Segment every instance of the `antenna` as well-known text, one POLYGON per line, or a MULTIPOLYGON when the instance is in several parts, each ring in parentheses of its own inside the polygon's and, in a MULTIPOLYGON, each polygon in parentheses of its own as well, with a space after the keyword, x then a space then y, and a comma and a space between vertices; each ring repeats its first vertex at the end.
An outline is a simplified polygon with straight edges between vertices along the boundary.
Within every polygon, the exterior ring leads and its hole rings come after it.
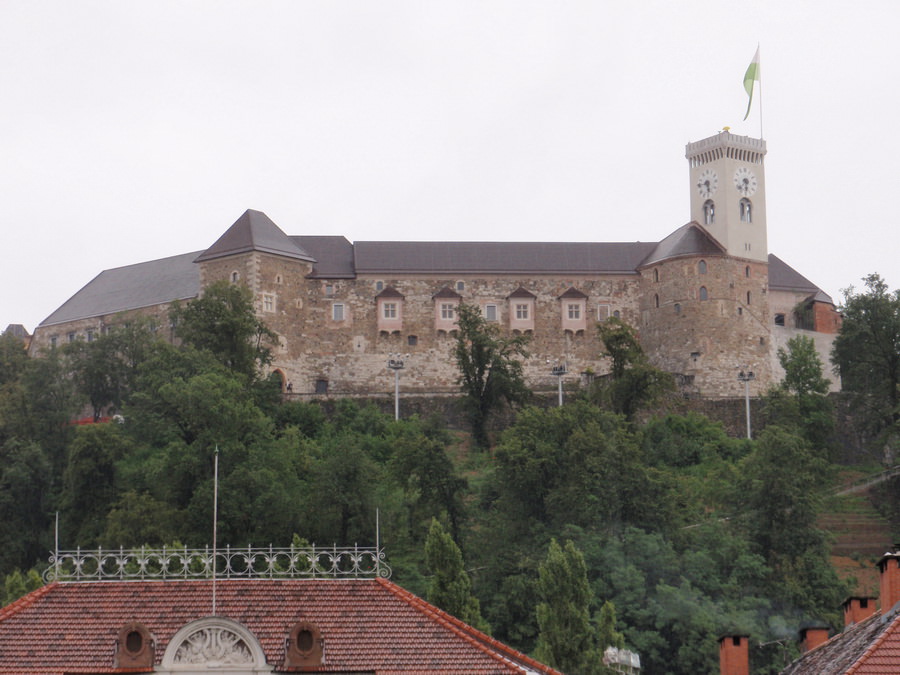
POLYGON ((219 452, 217 443, 215 447, 214 464, 214 492, 213 515, 213 543, 212 566, 212 615, 216 616, 216 573, 217 551, 217 511, 218 489, 218 460, 219 452))

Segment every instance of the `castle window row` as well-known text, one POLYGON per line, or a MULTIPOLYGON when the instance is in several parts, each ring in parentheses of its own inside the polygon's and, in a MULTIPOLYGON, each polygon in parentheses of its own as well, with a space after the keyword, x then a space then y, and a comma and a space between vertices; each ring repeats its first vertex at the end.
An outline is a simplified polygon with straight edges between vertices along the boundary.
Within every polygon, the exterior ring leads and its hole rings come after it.
MULTIPOLYGON (((749 223, 753 222, 752 217, 753 209, 751 200, 746 198, 742 198, 739 203, 739 214, 740 222, 749 223)), ((703 205, 703 224, 708 226, 715 224, 716 209, 713 200, 706 200, 703 205)))

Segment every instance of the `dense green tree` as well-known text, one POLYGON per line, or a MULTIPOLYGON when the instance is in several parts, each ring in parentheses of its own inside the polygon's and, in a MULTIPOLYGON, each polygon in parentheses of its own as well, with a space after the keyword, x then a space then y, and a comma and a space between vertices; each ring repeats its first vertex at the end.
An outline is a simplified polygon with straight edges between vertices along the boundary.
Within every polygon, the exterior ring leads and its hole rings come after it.
POLYGON ((0 573, 10 571, 15 568, 27 569, 46 556, 49 546, 48 528, 50 524, 50 488, 52 479, 51 464, 40 446, 36 443, 11 438, 0 447, 0 573))
POLYGON ((487 320, 477 306, 462 303, 457 308, 458 328, 454 352, 455 361, 460 372, 459 380, 476 444, 480 447, 488 447, 487 425, 490 415, 505 403, 514 404, 524 402, 530 393, 524 382, 521 358, 527 357, 528 336, 522 335, 509 337, 501 335, 498 325, 487 320))
POLYGON ((801 335, 790 338, 786 348, 779 348, 778 355, 780 363, 785 372, 784 378, 777 386, 770 389, 765 396, 765 409, 768 422, 782 426, 797 429, 816 451, 828 457, 835 442, 833 438, 835 426, 833 408, 828 397, 829 383, 823 374, 823 365, 813 340, 806 336, 801 335))
POLYGON ((481 614, 479 601, 472 593, 472 586, 470 578, 464 567, 462 554, 459 548, 437 519, 433 517, 425 545, 425 562, 432 575, 428 591, 428 601, 461 620, 483 631, 489 630, 481 614))
POLYGON ((15 569, 10 574, 5 575, 3 587, 0 591, 0 608, 35 590, 44 585, 42 577, 33 567, 23 574, 19 569, 15 569))
POLYGON ((865 292, 858 292, 852 287, 845 290, 842 306, 843 322, 832 349, 832 361, 841 377, 843 391, 851 393, 860 425, 872 436, 881 437, 887 461, 893 462, 893 445, 896 441, 900 419, 900 290, 890 291, 886 282, 877 273, 864 278, 865 292))
POLYGON ((603 355, 611 358, 611 371, 609 377, 595 380, 593 395, 594 399, 617 413, 625 415, 630 421, 639 410, 656 402, 665 394, 673 389, 674 383, 670 375, 649 364, 633 328, 619 318, 611 318, 603 322, 597 324, 599 338, 604 347, 603 355))
POLYGON ((177 509, 147 493, 139 493, 133 490, 123 493, 106 514, 105 527, 98 541, 105 548, 132 547, 147 546, 158 547, 175 540, 181 533, 181 525, 184 521, 177 509))
POLYGON ((29 359, 23 341, 10 332, 0 333, 0 387, 18 381, 26 369, 29 359))
POLYGON ((602 649, 597 643, 597 633, 590 620, 590 614, 593 596, 588 580, 584 558, 570 539, 563 549, 554 538, 550 543, 546 559, 539 567, 539 576, 536 588, 539 602, 535 608, 539 632, 535 654, 538 659, 570 675, 588 675, 602 672, 602 649))
POLYGON ((234 372, 243 374, 252 380, 259 376, 260 368, 271 361, 270 345, 277 344, 277 335, 272 331, 257 317, 254 309, 252 292, 245 286, 222 281, 211 284, 205 288, 202 296, 183 305, 176 303, 170 311, 170 317, 175 326, 175 333, 187 344, 214 354, 219 361, 234 372))

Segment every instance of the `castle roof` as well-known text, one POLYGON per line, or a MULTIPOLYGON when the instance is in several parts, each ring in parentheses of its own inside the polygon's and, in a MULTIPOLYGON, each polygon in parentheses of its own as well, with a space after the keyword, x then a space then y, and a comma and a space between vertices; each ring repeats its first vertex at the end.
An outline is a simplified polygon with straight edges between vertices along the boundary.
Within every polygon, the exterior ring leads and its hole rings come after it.
POLYGON ((706 229, 693 221, 679 228, 656 245, 652 252, 641 262, 640 266, 646 266, 667 259, 689 255, 721 255, 726 253, 724 248, 706 229))
POLYGON ((800 292, 814 296, 815 301, 833 303, 833 299, 805 277, 779 258, 773 254, 769 254, 769 285, 770 289, 800 292))
POLYGON ((314 258, 286 235, 266 214, 259 211, 248 209, 215 243, 198 257, 194 262, 200 262, 253 251, 258 251, 313 262, 314 258))
MULTIPOLYGON (((385 579, 244 579, 219 580, 216 589, 216 618, 235 622, 247 630, 258 642, 267 663, 277 673, 297 670, 286 663, 286 643, 292 627, 302 620, 315 627, 324 643, 324 661, 311 669, 321 672, 363 672, 391 675, 434 673, 482 675, 520 674, 561 675, 554 670, 493 639, 385 579)), ((111 581, 51 583, 0 610, 0 673, 57 675, 79 673, 153 672, 153 667, 118 668, 115 661, 117 636, 123 627, 137 623, 146 627, 155 642, 154 665, 159 666, 170 643, 185 626, 211 615, 212 582, 208 580, 173 581, 111 581)))

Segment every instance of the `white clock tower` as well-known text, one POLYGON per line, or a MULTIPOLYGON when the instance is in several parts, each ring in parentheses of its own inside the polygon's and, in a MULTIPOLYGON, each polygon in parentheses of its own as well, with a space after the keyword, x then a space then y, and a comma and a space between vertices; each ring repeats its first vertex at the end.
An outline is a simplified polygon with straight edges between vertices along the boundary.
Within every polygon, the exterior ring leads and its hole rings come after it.
POLYGON ((725 248, 728 254, 735 257, 763 262, 767 261, 767 247, 764 161, 766 150, 765 140, 735 135, 726 130, 711 137, 686 145, 686 154, 690 167, 691 199, 691 218, 705 227, 725 248))

